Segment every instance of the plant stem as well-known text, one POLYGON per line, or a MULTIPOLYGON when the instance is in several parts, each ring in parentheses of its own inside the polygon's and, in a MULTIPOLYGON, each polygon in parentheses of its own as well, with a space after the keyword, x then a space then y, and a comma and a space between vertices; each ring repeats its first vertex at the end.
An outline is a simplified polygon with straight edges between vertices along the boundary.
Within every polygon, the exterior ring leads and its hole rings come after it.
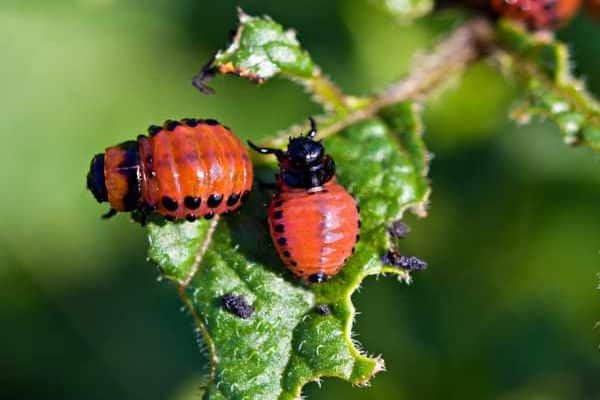
MULTIPOLYGON (((331 118, 321 119, 320 137, 326 137, 332 135, 349 126, 360 121, 374 116, 382 109, 393 104, 408 100, 419 100, 434 91, 447 81, 449 75, 461 72, 469 65, 485 56, 494 40, 494 32, 489 22, 483 18, 475 18, 458 28, 446 39, 441 42, 428 54, 416 58, 412 69, 405 78, 393 84, 380 94, 374 96, 360 106, 352 109, 347 106, 349 102, 345 101, 346 107, 344 112, 339 112, 331 118)), ((289 137, 304 129, 298 125, 294 125, 267 143, 271 146, 282 146, 289 137)))

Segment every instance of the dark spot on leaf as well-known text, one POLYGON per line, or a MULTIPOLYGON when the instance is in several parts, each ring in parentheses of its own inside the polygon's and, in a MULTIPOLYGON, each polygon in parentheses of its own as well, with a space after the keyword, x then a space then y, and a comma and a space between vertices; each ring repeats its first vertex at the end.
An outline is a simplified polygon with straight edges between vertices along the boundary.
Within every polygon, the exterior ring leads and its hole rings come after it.
POLYGON ((331 310, 329 306, 326 304, 318 304, 315 308, 316 312, 322 315, 326 316, 331 314, 331 310))
POLYGON ((391 236, 397 238, 404 238, 409 232, 410 234, 410 228, 400 220, 396 220, 398 221, 395 221, 389 226, 388 231, 391 236))
POLYGON ((254 312, 254 308, 248 304, 244 296, 241 295, 237 296, 233 294, 229 293, 224 295, 221 299, 221 303, 224 309, 242 319, 247 319, 251 317, 254 312))
POLYGON ((427 263, 418 258, 414 256, 408 256, 402 255, 395 251, 389 250, 382 258, 382 262, 386 265, 390 265, 398 267, 408 271, 412 271, 421 270, 427 268, 427 263))

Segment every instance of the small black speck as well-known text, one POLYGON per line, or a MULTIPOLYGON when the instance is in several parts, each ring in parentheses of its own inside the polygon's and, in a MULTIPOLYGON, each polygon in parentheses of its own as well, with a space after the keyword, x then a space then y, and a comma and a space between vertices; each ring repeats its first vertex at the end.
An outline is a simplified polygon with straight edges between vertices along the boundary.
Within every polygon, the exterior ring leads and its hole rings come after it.
POLYGON ((331 310, 329 306, 326 304, 320 304, 315 307, 315 311, 319 314, 325 316, 326 316, 331 314, 331 310))
POLYGON ((283 201, 279 200, 280 201, 276 201, 274 204, 274 207, 281 207, 283 205, 283 201))
POLYGON ((188 118, 182 121, 188 126, 191 127, 196 127, 198 124, 198 120, 193 118, 188 118))
POLYGON ((276 233, 277 232, 280 233, 284 232, 284 226, 283 224, 279 224, 277 225, 276 225, 274 229, 276 233))
POLYGON ((220 125, 220 124, 217 120, 213 119, 205 119, 203 122, 208 125, 214 126, 215 125, 220 125))
POLYGON ((360 234, 356 235, 356 241, 357 243, 360 239, 360 234))
POLYGON ((354 246, 351 251, 352 254, 354 254, 356 250, 356 249, 354 246))
POLYGON ((159 133, 162 129, 161 127, 154 125, 150 125, 148 129, 148 132, 150 136, 154 136, 159 133))
POLYGON ((362 227, 362 223, 360 219, 359 219, 357 223, 358 228, 360 229, 362 227))
POLYGON ((224 309, 242 319, 247 319, 251 317, 255 310, 251 305, 249 305, 245 297, 241 295, 237 296, 233 294, 229 293, 222 296, 221 301, 222 306, 224 309))
POLYGON ((360 207, 357 203, 356 208, 357 212, 360 213, 360 207))
POLYGON ((177 126, 181 125, 181 122, 169 120, 165 122, 165 129, 169 131, 173 131, 177 126))
POLYGON ((320 273, 313 274, 309 276, 308 280, 312 283, 321 283, 327 281, 329 277, 324 273, 322 272, 318 272, 320 273))
POLYGON ((395 251, 389 250, 382 258, 382 262, 387 265, 391 265, 410 271, 422 270, 427 268, 427 263, 414 256, 406 256, 402 255, 395 251))
POLYGON ((279 210, 275 212, 274 211, 273 217, 274 219, 278 219, 282 218, 283 214, 284 213, 280 210, 279 210))
POLYGON ((410 228, 400 220, 396 220, 398 221, 395 221, 389 226, 388 231, 391 236, 397 238, 402 238, 406 237, 407 234, 410 233, 410 228))
POLYGON ((211 211, 207 213, 204 216, 205 219, 208 220, 212 219, 215 215, 215 213, 211 211))
POLYGON ((222 201, 223 197, 223 195, 219 194, 211 194, 208 199, 207 201, 207 205, 211 208, 215 208, 219 206, 222 201))
POLYGON ((164 217, 167 221, 174 222, 176 220, 175 216, 171 215, 165 215, 164 217))
POLYGON ((280 237, 277 241, 279 245, 286 245, 287 241, 285 237, 280 237))
POLYGON ((287 258, 291 257, 291 256, 290 252, 286 250, 286 251, 283 252, 284 257, 288 257, 287 258))
POLYGON ((298 265, 296 261, 291 261, 291 265, 295 267, 298 265))
POLYGON ((186 216, 186 220, 190 222, 192 222, 196 221, 198 217, 196 215, 192 214, 187 214, 186 216))
POLYGON ((184 199, 184 205, 189 209, 194 210, 200 207, 201 203, 201 197, 187 196, 184 199))
POLYGON ((227 206, 231 207, 235 205, 236 205, 240 198, 241 197, 239 193, 234 193, 230 195, 226 202, 227 206))
POLYGON ((162 204, 163 204, 164 208, 170 211, 174 211, 177 210, 178 206, 177 202, 173 199, 167 196, 163 196, 161 200, 162 204))

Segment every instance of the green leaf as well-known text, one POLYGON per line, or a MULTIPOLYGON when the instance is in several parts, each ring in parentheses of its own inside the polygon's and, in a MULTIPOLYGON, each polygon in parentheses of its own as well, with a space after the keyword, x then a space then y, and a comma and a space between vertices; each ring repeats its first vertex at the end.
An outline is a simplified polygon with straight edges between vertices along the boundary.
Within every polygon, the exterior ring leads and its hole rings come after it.
MULTIPOLYGON (((410 278, 407 271, 382 264, 381 257, 391 244, 386 230, 389 223, 401 217, 405 209, 412 207, 423 214, 430 188, 426 177, 428 156, 421 139, 421 124, 415 105, 404 103, 383 112, 381 117, 365 120, 325 140, 327 151, 337 160, 339 181, 356 197, 361 207, 362 236, 353 255, 339 274, 326 283, 308 286, 295 279, 282 265, 273 247, 264 221, 269 195, 256 188, 248 202, 238 214, 209 222, 149 224, 150 258, 159 265, 164 277, 177 282, 183 300, 193 315, 212 365, 208 374, 204 397, 210 399, 297 399, 306 383, 327 376, 342 378, 356 385, 366 384, 374 374, 383 368, 383 360, 377 357, 369 357, 358 349, 351 333, 355 312, 350 297, 366 276, 390 272, 405 280, 410 278), (242 319, 225 310, 221 304, 222 295, 229 293, 243 296, 255 311, 250 318, 242 319), (331 315, 324 315, 314 308, 321 304, 329 305, 331 315)), ((273 163, 258 166, 258 175, 272 177, 275 171, 273 163)))
POLYGON ((339 113, 345 113, 356 100, 352 98, 346 98, 340 89, 323 74, 320 69, 313 61, 307 51, 302 48, 293 30, 286 30, 278 23, 267 16, 261 17, 249 16, 239 9, 239 25, 236 33, 226 49, 218 51, 210 62, 205 66, 192 83, 204 93, 212 94, 212 90, 205 83, 216 74, 234 74, 261 84, 277 75, 302 84, 313 96, 314 100, 323 105, 327 110, 339 113))
POLYGON ((568 49, 566 45, 549 37, 530 33, 521 26, 503 19, 498 25, 498 42, 506 52, 500 56, 500 62, 506 72, 523 85, 523 100, 513 109, 512 118, 521 123, 528 123, 533 117, 549 119, 558 126, 566 143, 573 145, 583 144, 600 151, 600 105, 585 89, 584 84, 571 75, 568 49))
POLYGON ((378 7, 390 15, 395 17, 402 22, 409 22, 417 18, 427 15, 433 10, 434 4, 434 0, 369 0, 378 7))
POLYGON ((294 31, 285 29, 279 24, 267 16, 263 17, 255 17, 247 15, 240 8, 239 13, 239 27, 231 42, 227 48, 217 52, 213 59, 205 68, 205 72, 225 74, 235 74, 261 83, 279 74, 298 79, 309 79, 318 73, 318 69, 308 54, 301 46, 297 39, 294 31))

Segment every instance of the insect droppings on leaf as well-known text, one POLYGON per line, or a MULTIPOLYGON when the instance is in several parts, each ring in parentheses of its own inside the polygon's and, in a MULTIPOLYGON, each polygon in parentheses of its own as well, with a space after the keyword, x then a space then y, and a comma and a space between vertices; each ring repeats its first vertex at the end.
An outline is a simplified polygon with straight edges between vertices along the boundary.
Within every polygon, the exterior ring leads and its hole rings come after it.
POLYGON ((410 228, 400 220, 396 220, 389 226, 388 231, 391 236, 395 238, 403 238, 407 236, 410 232, 410 228))
POLYGON ((237 296, 233 294, 229 293, 221 297, 221 302, 224 309, 233 314, 243 319, 247 319, 251 317, 255 310, 251 305, 249 305, 245 297, 242 295, 237 296))
POLYGON ((390 265, 398 267, 408 271, 422 270, 427 268, 427 263, 424 261, 414 256, 408 256, 402 255, 396 251, 390 250, 382 257, 382 262, 387 265, 390 265))
POLYGON ((320 304, 315 307, 316 312, 320 314, 321 315, 326 316, 331 314, 331 310, 329 306, 326 304, 320 304))

